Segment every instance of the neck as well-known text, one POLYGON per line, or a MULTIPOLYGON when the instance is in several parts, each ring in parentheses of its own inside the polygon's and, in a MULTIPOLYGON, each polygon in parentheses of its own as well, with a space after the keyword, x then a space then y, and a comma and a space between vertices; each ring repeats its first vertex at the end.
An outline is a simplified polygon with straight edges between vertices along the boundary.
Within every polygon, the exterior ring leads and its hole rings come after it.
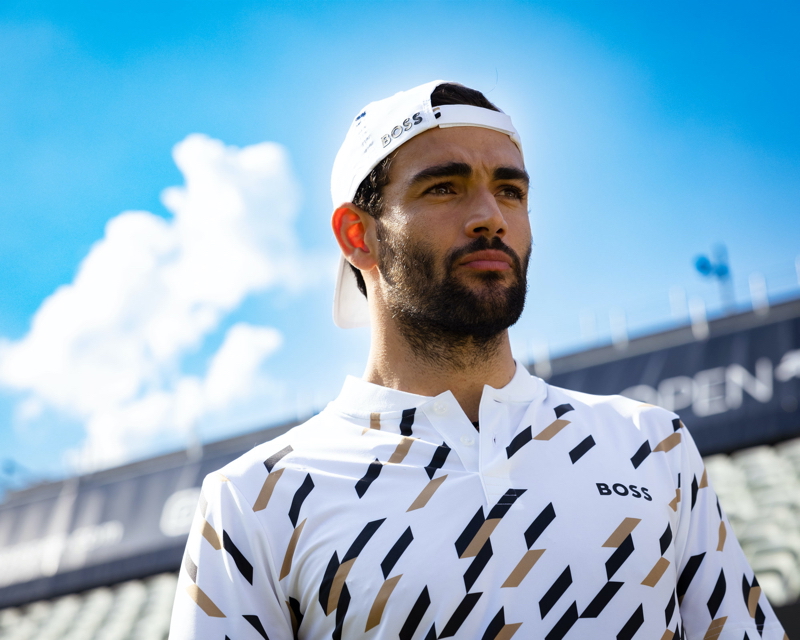
POLYGON ((386 322, 376 322, 373 316, 373 329, 369 359, 364 376, 366 381, 393 389, 425 396, 435 396, 445 391, 451 391, 470 420, 474 422, 478 420, 479 407, 484 385, 500 388, 508 384, 515 374, 516 366, 512 356, 507 329, 491 337, 458 336, 435 330, 423 333, 407 331, 395 321, 385 318, 386 322))

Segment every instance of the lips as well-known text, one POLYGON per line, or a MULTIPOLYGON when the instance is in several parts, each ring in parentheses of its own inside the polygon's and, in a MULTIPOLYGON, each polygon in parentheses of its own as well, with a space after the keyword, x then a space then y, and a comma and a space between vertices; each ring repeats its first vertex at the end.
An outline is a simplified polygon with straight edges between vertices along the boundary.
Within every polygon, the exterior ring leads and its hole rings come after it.
POLYGON ((511 269, 512 265, 512 260, 505 252, 498 250, 483 250, 471 253, 465 256, 458 262, 459 266, 464 266, 471 269, 487 271, 501 271, 511 269))

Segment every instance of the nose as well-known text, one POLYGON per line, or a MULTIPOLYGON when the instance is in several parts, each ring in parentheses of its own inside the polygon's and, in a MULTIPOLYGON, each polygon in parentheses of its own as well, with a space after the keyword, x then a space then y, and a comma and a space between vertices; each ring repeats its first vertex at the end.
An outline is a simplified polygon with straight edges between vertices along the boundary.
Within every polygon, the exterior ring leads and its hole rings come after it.
POLYGON ((482 235, 491 240, 495 236, 503 238, 507 231, 507 223, 502 211, 493 193, 488 189, 480 189, 473 196, 469 205, 470 214, 468 218, 465 231, 470 238, 475 238, 482 235))

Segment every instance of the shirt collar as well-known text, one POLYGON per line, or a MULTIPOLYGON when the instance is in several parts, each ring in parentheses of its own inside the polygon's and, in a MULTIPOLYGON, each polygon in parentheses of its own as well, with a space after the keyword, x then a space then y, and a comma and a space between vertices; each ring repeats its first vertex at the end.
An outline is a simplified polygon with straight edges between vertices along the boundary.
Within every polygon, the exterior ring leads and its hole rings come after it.
MULTIPOLYGON (((352 376, 347 376, 341 392, 333 403, 340 412, 355 416, 366 416, 374 412, 392 412, 422 406, 434 398, 396 390, 371 383, 352 376)), ((529 402, 545 394, 545 383, 540 379, 531 375, 523 365, 517 362, 514 376, 506 386, 498 389, 485 384, 482 399, 489 397, 499 402, 529 402)))

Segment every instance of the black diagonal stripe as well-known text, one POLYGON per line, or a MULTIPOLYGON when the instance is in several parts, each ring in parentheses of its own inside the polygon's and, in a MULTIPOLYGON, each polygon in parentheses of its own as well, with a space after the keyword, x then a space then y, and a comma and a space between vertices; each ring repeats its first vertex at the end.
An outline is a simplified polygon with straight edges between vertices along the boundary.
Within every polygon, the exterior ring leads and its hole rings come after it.
POLYGON ((398 560, 413 540, 412 528, 408 527, 389 551, 380 565, 383 573, 384 579, 388 578, 389 574, 398 560))
POLYGON ((294 623, 293 630, 294 639, 297 640, 300 626, 301 626, 304 616, 301 610, 299 601, 290 596, 288 601, 292 614, 292 618, 294 623))
POLYGON ((748 635, 746 631, 743 639, 744 640, 750 640, 748 635))
POLYGON ((555 407, 554 411, 557 418, 561 418, 565 414, 569 412, 574 410, 571 404, 566 403, 555 407))
POLYGON ((631 534, 629 534, 616 550, 612 554, 606 562, 605 565, 608 579, 610 579, 634 551, 634 546, 631 534))
POLYGON ((515 436, 506 448, 507 454, 507 458, 511 458, 519 449, 532 440, 532 431, 531 426, 529 426, 515 436))
POLYGON ((665 609, 665 625, 669 626, 673 616, 676 604, 676 594, 674 590, 673 590, 668 603, 665 609))
POLYGON ((592 436, 590 435, 581 442, 569 452, 569 455, 573 465, 596 444, 592 436))
POLYGON ((545 636, 545 640, 562 640, 578 619, 578 612, 577 603, 573 602, 547 635, 545 636))
POLYGON ((269 640, 268 636, 260 620, 257 615, 243 615, 243 617, 265 640, 269 640))
POLYGON ((527 547, 529 550, 535 542, 556 516, 552 502, 546 506, 524 533, 527 547))
POLYGON ((691 509, 693 509, 695 505, 697 497, 698 491, 698 484, 696 476, 693 476, 691 487, 691 509))
POLYGON ((456 550, 459 558, 460 558, 484 522, 483 508, 479 507, 478 511, 477 511, 455 543, 456 550))
POLYGON ((643 605, 640 604, 636 610, 617 635, 616 640, 631 640, 635 634, 644 622, 643 605))
POLYGON ((504 612, 503 606, 491 621, 482 637, 482 640, 494 640, 505 625, 504 612))
POLYGON ((622 582, 614 582, 608 581, 602 588, 580 616, 582 618, 597 618, 624 583, 622 582))
POLYGON ((719 499, 717 496, 716 503, 717 509, 720 519, 722 519, 722 513, 720 505, 719 499))
POLYGON ((327 615, 329 598, 333 580, 340 564, 339 561, 337 552, 335 550, 327 566, 322 579, 319 592, 319 601, 325 615, 327 615))
POLYGON ((431 602, 427 586, 425 586, 417 599, 399 633, 400 640, 410 640, 414 634, 431 602))
POLYGON ((235 545, 225 530, 223 530, 223 547, 231 556, 237 568, 244 578, 252 585, 253 583, 253 567, 235 545))
POLYGON ((550 587, 539 602, 541 618, 543 619, 569 587, 572 583, 572 579, 570 567, 568 565, 566 568, 550 587))
POLYGON ((710 597, 707 603, 708 610, 711 617, 713 620, 715 618, 726 592, 726 582, 723 569, 721 570, 717 581, 710 597))
POLYGON ((678 473, 677 478, 677 488, 681 488, 681 473, 678 473))
POLYGON ((742 584, 743 595, 745 604, 748 604, 749 596, 750 591, 751 587, 747 579, 746 575, 743 575, 742 584))
POLYGON ((306 477, 301 485, 295 493, 289 511, 289 517, 294 527, 296 528, 300 510, 304 501, 315 486, 310 474, 307 474, 306 477))
POLYGON ((436 449, 429 465, 425 467, 429 479, 432 479, 436 470, 442 468, 450 451, 449 446, 445 443, 444 443, 436 449))
POLYGON ((410 408, 402 411, 402 416, 400 424, 400 429, 401 435, 408 437, 412 436, 412 427, 414 423, 416 408, 410 408))
POLYGON ((332 640, 341 640, 344 621, 351 599, 350 593, 346 583, 342 587, 342 588, 339 600, 337 604, 335 620, 335 627, 332 633, 332 640))
POLYGON ((372 521, 366 524, 355 540, 342 558, 342 564, 358 556, 379 527, 380 527, 386 519, 384 518, 378 520, 372 521))
POLYGON ((435 622, 431 627, 428 633, 425 637, 424 640, 436 640, 437 636, 436 633, 435 622))
POLYGON ((634 468, 638 468, 641 464, 648 456, 651 452, 651 449, 649 441, 645 441, 637 451, 631 458, 631 461, 634 468))
POLYGON ((197 573, 198 569, 197 565, 193 562, 187 550, 184 554, 182 564, 187 573, 193 582, 197 583, 197 573))
POLYGON ((756 624, 756 629, 762 632, 764 625, 765 619, 765 615, 762 609, 758 603, 756 609, 754 620, 756 624))
POLYGON ((482 595, 482 592, 467 593, 446 624, 439 638, 451 637, 455 635, 482 595))
POLYGON ((660 543, 661 555, 663 556, 668 548, 672 540, 672 532, 671 527, 668 522, 666 529, 660 538, 660 543))
POLYGON ((481 549, 476 555, 465 573, 463 577, 465 585, 466 591, 470 590, 480 574, 488 563, 493 554, 491 541, 487 540, 481 549))
POLYGON ((681 427, 681 422, 679 418, 672 419, 672 423, 674 431, 678 431, 681 427))
POLYGON ((525 493, 526 489, 508 489, 502 497, 498 501, 494 507, 490 511, 486 519, 491 519, 502 518, 514 504, 518 497, 525 493))
POLYGON ((690 584, 701 564, 705 555, 705 551, 703 553, 690 557, 679 577, 677 587, 677 594, 679 601, 685 594, 690 584))
POLYGON ((370 486, 378 477, 383 467, 383 463, 376 458, 376 460, 370 464, 364 476, 356 483, 355 488, 356 492, 361 499, 370 486))
POLYGON ((269 474, 276 464, 285 456, 293 451, 292 447, 289 445, 274 454, 264 461, 264 464, 269 474))

